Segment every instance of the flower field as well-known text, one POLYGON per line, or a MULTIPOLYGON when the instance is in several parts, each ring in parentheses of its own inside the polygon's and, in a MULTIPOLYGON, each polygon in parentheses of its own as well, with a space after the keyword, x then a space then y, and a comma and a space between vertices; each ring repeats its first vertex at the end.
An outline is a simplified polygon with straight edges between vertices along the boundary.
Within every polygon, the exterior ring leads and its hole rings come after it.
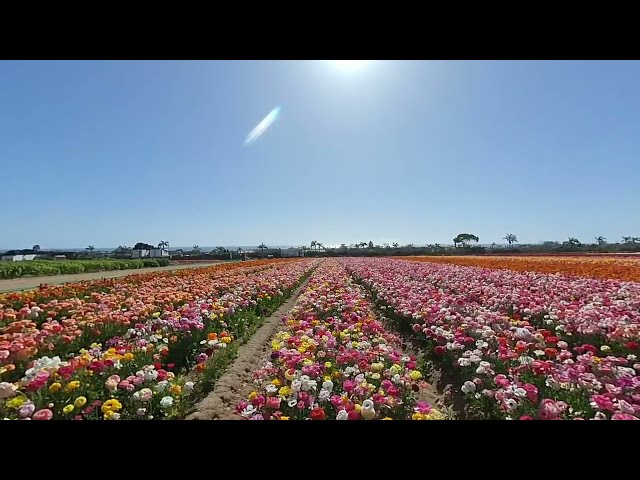
POLYGON ((307 259, 230 264, 207 268, 146 274, 116 279, 45 288, 37 291, 0 296, 0 416, 10 419, 133 419, 182 418, 200 395, 206 394, 222 369, 233 360, 233 352, 260 324, 261 318, 276 309, 316 264, 307 259))
POLYGON ((511 257, 505 256, 496 257, 486 256, 428 256, 426 257, 396 257, 407 260, 480 267, 494 269, 507 269, 522 272, 558 273, 567 275, 607 279, 615 279, 625 281, 640 282, 640 259, 602 257, 570 256, 515 256, 511 257))
POLYGON ((640 363, 637 358, 640 339, 640 283, 567 276, 534 272, 519 272, 453 265, 448 257, 444 263, 407 261, 395 259, 346 259, 341 262, 353 276, 370 290, 378 305, 390 318, 409 326, 429 351, 437 367, 455 378, 466 401, 468 415, 472 418, 515 419, 596 419, 632 420, 640 418, 640 363))
POLYGON ((237 405, 238 415, 251 420, 330 420, 412 419, 417 420, 444 419, 444 415, 430 404, 417 398, 417 394, 424 385, 421 372, 417 370, 416 358, 402 353, 398 346, 400 342, 397 336, 387 331, 374 315, 372 305, 363 288, 353 282, 343 267, 334 260, 327 260, 313 274, 306 288, 289 314, 284 318, 283 326, 271 343, 272 355, 265 360, 265 366, 254 373, 256 388, 246 399, 237 405))

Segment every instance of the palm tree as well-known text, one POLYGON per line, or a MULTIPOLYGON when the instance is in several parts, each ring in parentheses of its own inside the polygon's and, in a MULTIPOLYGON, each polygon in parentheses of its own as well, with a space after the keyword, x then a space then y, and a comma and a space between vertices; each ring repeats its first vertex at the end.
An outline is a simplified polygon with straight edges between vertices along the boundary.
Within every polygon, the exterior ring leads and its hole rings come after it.
POLYGON ((264 250, 268 249, 268 248, 264 243, 264 242, 260 244, 257 248, 261 250, 263 253, 263 257, 264 255, 264 250))
POLYGON ((310 247, 311 249, 315 249, 317 245, 317 243, 314 239, 312 242, 311 240, 310 247))
POLYGON ((40 250, 40 245, 37 245, 37 244, 33 246, 32 249, 33 252, 38 253, 40 250))
POLYGON ((567 244, 573 246, 580 246, 581 244, 581 243, 578 239, 573 237, 569 237, 567 242, 564 242, 567 244))
POLYGON ((435 243, 434 246, 434 248, 436 252, 437 253, 442 247, 439 243, 435 243))
POLYGON ((508 243, 510 246, 514 243, 518 243, 518 240, 516 235, 508 233, 505 237, 503 237, 508 243))
POLYGON ((395 242, 391 245, 395 248, 399 248, 399 243, 395 242))
POLYGON ((162 252, 166 250, 164 249, 168 249, 169 245, 169 242, 167 241, 162 241, 158 243, 158 248, 160 248, 162 252))
POLYGON ((324 249, 324 245, 322 243, 318 242, 316 242, 316 245, 317 249, 324 249))
POLYGON ((359 244, 360 248, 364 248, 367 247, 367 242, 360 242, 359 244))
POLYGON ((92 254, 95 249, 96 248, 92 245, 90 245, 85 249, 89 251, 89 255, 93 255, 92 254))
POLYGON ((622 242, 625 243, 632 243, 633 241, 633 237, 629 236, 623 236, 622 238, 622 242))
POLYGON ((606 242, 606 238, 602 236, 597 236, 596 238, 595 236, 596 243, 599 245, 604 245, 608 242, 606 242))
POLYGON ((340 246, 340 250, 341 249, 343 250, 348 248, 346 244, 342 243, 340 246))
POLYGON ((199 245, 195 244, 194 245, 191 253, 195 255, 199 255, 201 253, 201 249, 199 245))

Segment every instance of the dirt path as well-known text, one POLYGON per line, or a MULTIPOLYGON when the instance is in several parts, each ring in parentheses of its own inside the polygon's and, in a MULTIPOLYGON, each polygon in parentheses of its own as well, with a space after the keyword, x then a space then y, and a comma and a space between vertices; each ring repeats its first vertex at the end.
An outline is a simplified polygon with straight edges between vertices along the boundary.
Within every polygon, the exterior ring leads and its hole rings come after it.
POLYGON ((162 267, 108 271, 92 272, 88 273, 24 278, 0 280, 0 293, 21 290, 35 289, 42 284, 57 284, 107 278, 113 278, 146 273, 179 270, 187 268, 196 268, 203 267, 225 263, 224 261, 213 261, 209 263, 199 263, 180 265, 173 265, 162 267))
POLYGON ((216 383, 213 391, 197 405, 195 412, 186 417, 186 420, 241 420, 241 417, 235 414, 235 406, 253 390, 252 383, 252 373, 261 367, 263 359, 269 350, 270 341, 277 331, 281 323, 282 316, 286 314, 293 306, 301 292, 307 286, 308 280, 300 285, 292 294, 289 299, 267 318, 263 324, 247 343, 239 347, 237 357, 235 361, 216 383))

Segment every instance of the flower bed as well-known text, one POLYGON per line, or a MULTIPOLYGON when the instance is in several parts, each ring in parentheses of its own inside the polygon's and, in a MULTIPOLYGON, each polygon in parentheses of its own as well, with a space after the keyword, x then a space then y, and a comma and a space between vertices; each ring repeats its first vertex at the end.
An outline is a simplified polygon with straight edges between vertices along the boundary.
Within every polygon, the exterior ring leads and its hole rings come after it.
POLYGON ((242 417, 253 420, 272 419, 350 420, 363 419, 443 419, 444 415, 427 403, 416 400, 416 392, 425 385, 421 382, 421 373, 417 370, 415 357, 405 355, 398 349, 399 339, 385 330, 372 313, 371 304, 362 288, 352 282, 343 267, 333 260, 326 260, 313 274, 305 290, 290 313, 283 320, 283 329, 277 333, 273 341, 271 358, 265 360, 265 366, 254 373, 257 389, 244 401, 238 404, 237 411, 242 417))
POLYGON ((470 415, 483 418, 560 419, 637 419, 640 415, 640 364, 637 359, 640 336, 640 284, 636 283, 578 278, 534 273, 520 274, 515 272, 387 259, 348 259, 343 261, 350 272, 373 292, 379 305, 393 318, 411 326, 416 335, 430 348, 437 365, 457 378, 466 397, 470 415))
POLYGON ((253 274, 276 267, 284 262, 266 263, 243 266, 239 263, 194 270, 186 270, 138 275, 108 281, 84 282, 75 289, 73 285, 64 286, 66 292, 76 291, 83 294, 72 298, 54 298, 44 303, 37 304, 31 292, 6 295, 0 305, 0 367, 17 370, 14 375, 21 375, 27 362, 38 355, 65 355, 93 342, 101 342, 125 332, 131 325, 139 323, 153 314, 164 310, 173 311, 197 298, 221 295, 253 274))
POLYGON ((226 352, 234 350, 238 338, 244 340, 259 324, 261 317, 277 308, 315 263, 311 260, 277 263, 273 267, 226 278, 231 282, 222 295, 214 289, 207 296, 197 297, 177 308, 171 306, 131 323, 121 336, 115 336, 102 344, 94 343, 63 360, 58 356, 45 356, 29 362, 20 380, 0 383, 0 413, 4 418, 46 419, 128 419, 181 418, 194 401, 196 394, 205 392, 217 370, 226 366, 234 357, 226 352))
POLYGON ((435 263, 455 264, 465 266, 473 266, 494 269, 507 269, 520 272, 558 273, 566 275, 605 279, 613 279, 636 282, 640 281, 640 260, 635 258, 590 257, 526 256, 502 256, 498 257, 480 256, 427 256, 425 257, 398 257, 399 259, 435 263))

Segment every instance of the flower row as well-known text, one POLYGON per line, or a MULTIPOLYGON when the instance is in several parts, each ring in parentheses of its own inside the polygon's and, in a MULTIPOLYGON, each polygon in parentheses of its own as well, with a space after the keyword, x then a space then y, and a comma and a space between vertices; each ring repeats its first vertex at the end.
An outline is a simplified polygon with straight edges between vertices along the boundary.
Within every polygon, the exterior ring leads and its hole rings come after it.
POLYGON ((0 382, 0 414, 6 418, 61 419, 145 419, 182 417, 193 402, 194 391, 198 392, 201 375, 210 365, 217 366, 216 360, 237 338, 246 335, 259 316, 274 309, 313 266, 312 260, 276 264, 270 268, 248 274, 239 282, 237 277, 230 278, 236 283, 227 286, 226 292, 220 295, 214 292, 191 301, 177 308, 169 308, 153 313, 147 318, 129 326, 123 334, 109 339, 102 344, 94 343, 63 360, 58 356, 45 356, 29 362, 23 376, 17 382, 0 382))
POLYGON ((444 415, 425 401, 418 400, 418 394, 425 385, 421 380, 422 374, 417 369, 415 357, 403 354, 399 348, 399 338, 385 330, 372 311, 372 306, 363 288, 352 282, 345 270, 334 260, 325 260, 313 274, 307 286, 288 315, 283 318, 283 327, 276 335, 271 344, 272 353, 262 368, 253 373, 257 390, 250 393, 247 399, 236 406, 238 414, 250 420, 327 419, 348 420, 369 419, 443 419, 444 415))
POLYGON ((567 275, 636 282, 640 281, 640 259, 634 259, 603 257, 572 257, 518 256, 509 257, 505 256, 494 257, 488 256, 431 256, 427 257, 399 257, 407 260, 461 265, 495 269, 506 269, 521 272, 557 273, 567 275))
POLYGON ((584 279, 534 273, 520 274, 515 272, 387 259, 348 259, 343 262, 350 272, 372 290, 381 308, 392 318, 407 323, 430 348, 440 367, 458 377, 472 414, 488 418, 595 419, 635 419, 640 417, 640 365, 637 361, 640 320, 640 284, 604 280, 584 279))

